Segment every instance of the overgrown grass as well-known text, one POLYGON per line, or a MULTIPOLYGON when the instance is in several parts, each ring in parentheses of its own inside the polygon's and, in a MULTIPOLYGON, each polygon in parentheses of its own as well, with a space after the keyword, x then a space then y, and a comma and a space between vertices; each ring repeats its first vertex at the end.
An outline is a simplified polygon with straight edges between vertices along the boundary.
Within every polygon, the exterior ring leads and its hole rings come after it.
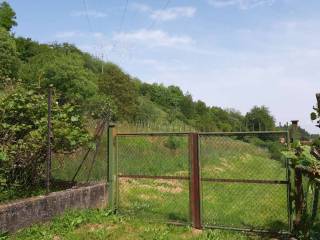
POLYGON ((146 223, 145 219, 134 218, 126 216, 112 215, 110 211, 106 209, 104 210, 90 210, 70 212, 60 217, 55 218, 53 221, 45 224, 36 225, 30 228, 20 231, 13 235, 0 237, 3 240, 59 240, 85 240, 92 239, 99 240, 106 239, 115 240, 130 239, 135 240, 139 239, 152 240, 175 240, 179 239, 212 240, 245 240, 262 239, 262 237, 253 235, 249 235, 239 232, 234 232, 219 230, 214 230, 194 231, 189 227, 177 226, 155 223, 146 223))

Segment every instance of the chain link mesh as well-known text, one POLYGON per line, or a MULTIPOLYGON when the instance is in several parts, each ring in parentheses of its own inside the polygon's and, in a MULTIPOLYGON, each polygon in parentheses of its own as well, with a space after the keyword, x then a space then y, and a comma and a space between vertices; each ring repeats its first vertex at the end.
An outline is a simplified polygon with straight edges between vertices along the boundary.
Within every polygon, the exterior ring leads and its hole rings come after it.
POLYGON ((236 134, 225 134, 201 135, 200 142, 201 176, 202 174, 202 215, 204 225, 225 226, 240 228, 282 230, 288 230, 287 183, 287 171, 285 160, 281 158, 280 152, 286 147, 285 140, 285 134, 269 134, 261 133, 245 135, 236 134), (280 181, 284 184, 274 184, 273 181, 280 181))
MULTIPOLYGON (((287 168, 285 160, 281 158, 281 151, 287 147, 285 133, 229 134, 200 134, 201 193, 202 223, 206 226, 224 226, 238 228, 281 230, 288 230, 288 201, 287 168)), ((140 216, 145 219, 169 222, 185 222, 190 221, 189 191, 190 183, 190 165, 187 135, 164 134, 149 134, 144 134, 117 135, 118 182, 119 194, 118 203, 120 212, 136 216, 140 216)))
POLYGON ((118 202, 120 212, 142 217, 149 220, 153 220, 169 222, 189 222, 189 183, 188 179, 189 175, 188 146, 186 136, 178 136, 174 135, 166 136, 154 136, 146 135, 138 136, 117 136, 118 172, 119 178, 118 182, 119 186, 119 198, 118 202))

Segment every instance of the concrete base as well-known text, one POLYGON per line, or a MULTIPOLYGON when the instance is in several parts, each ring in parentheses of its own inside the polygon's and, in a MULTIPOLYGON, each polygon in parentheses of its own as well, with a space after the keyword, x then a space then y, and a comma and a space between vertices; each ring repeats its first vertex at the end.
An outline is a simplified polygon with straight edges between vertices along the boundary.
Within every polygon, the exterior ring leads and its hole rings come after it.
POLYGON ((108 196, 106 187, 106 183, 94 183, 87 186, 79 187, 75 187, 67 190, 51 193, 45 196, 38 196, 8 203, 9 204, 0 205, 0 232, 13 232, 19 229, 32 225, 32 224, 46 221, 57 215, 62 213, 67 210, 74 209, 99 208, 106 207, 108 196))

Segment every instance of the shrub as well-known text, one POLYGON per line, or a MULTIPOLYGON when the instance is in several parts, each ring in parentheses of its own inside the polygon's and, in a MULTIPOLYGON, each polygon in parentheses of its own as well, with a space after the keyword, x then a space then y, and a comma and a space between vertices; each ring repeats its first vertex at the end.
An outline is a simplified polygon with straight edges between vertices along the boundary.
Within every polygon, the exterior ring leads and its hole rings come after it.
MULTIPOLYGON (((47 100, 45 95, 37 93, 33 91, 27 91, 22 88, 18 88, 15 92, 3 97, 0 102, 0 180, 5 182, 6 186, 30 186, 38 184, 41 180, 44 174, 44 163, 46 158, 47 148, 47 100)), ((67 104, 59 106, 54 97, 52 109, 52 148, 53 152, 62 153, 69 153, 74 151, 83 145, 89 142, 90 138, 85 129, 83 123, 82 118, 77 108, 67 104)))

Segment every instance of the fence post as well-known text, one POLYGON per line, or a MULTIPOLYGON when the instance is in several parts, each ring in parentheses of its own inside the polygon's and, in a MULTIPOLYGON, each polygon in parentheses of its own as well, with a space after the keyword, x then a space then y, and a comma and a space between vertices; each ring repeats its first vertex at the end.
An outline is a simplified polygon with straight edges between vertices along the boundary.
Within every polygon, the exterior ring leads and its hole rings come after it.
POLYGON ((313 223, 316 218, 317 213, 318 209, 319 199, 319 187, 317 183, 315 183, 314 190, 314 195, 312 207, 312 212, 311 219, 313 223))
POLYGON ((189 157, 191 166, 190 169, 191 170, 190 175, 190 190, 189 194, 190 198, 190 210, 191 214, 192 226, 197 229, 201 229, 202 228, 201 223, 201 213, 200 204, 201 206, 200 200, 201 202, 200 195, 200 173, 199 150, 199 137, 198 133, 189 133, 189 157))
POLYGON ((114 144, 113 140, 114 136, 114 129, 115 125, 111 123, 108 124, 108 129, 107 134, 108 140, 107 145, 108 143, 108 153, 107 157, 108 175, 107 181, 108 191, 108 203, 110 207, 114 212, 115 210, 115 205, 116 185, 115 187, 116 181, 116 176, 115 167, 114 148, 114 144))
POLYGON ((295 169, 295 211, 296 209, 295 215, 294 226, 296 230, 297 230, 301 229, 303 209, 304 207, 304 201, 302 179, 302 173, 300 169, 296 168, 295 169))
POLYGON ((51 160, 52 156, 51 143, 52 131, 51 126, 52 128, 51 119, 51 114, 52 96, 52 85, 49 85, 48 92, 48 112, 47 125, 48 129, 47 136, 47 145, 48 143, 47 152, 46 171, 46 192, 47 194, 50 192, 50 188, 51 170, 51 160))

